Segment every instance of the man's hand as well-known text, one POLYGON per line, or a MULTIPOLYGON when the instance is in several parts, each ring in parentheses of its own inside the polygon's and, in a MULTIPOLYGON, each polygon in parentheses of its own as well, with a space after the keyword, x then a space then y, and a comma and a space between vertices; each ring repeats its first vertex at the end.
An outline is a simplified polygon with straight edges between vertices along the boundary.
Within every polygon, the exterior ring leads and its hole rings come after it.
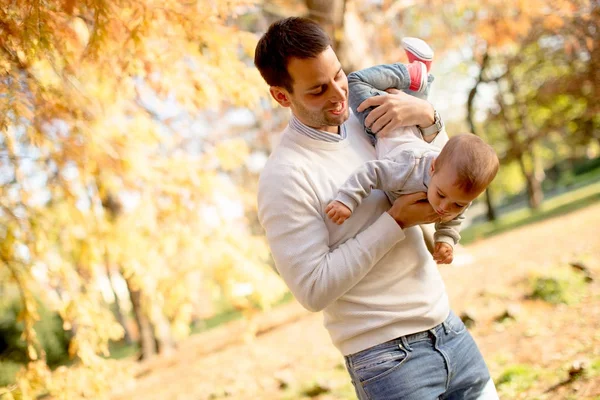
POLYGON ((330 219, 336 224, 340 225, 347 219, 351 216, 352 212, 349 208, 342 203, 338 201, 333 201, 329 203, 325 210, 325 212, 330 219))
POLYGON ((439 221, 439 216, 434 210, 427 200, 427 194, 424 192, 420 192, 416 193, 400 196, 394 203, 388 212, 400 226, 403 229, 411 227, 415 225, 433 223, 439 221))
POLYGON ((433 258, 438 264, 448 264, 452 263, 453 259, 453 247, 447 243, 441 242, 436 242, 434 251, 433 258))
POLYGON ((372 132, 382 137, 388 134, 399 127, 419 125, 427 127, 433 124, 434 120, 434 110, 432 105, 426 101, 407 94, 396 89, 387 89, 389 95, 370 97, 360 104, 356 111, 360 112, 370 107, 375 107, 369 114, 365 120, 365 125, 370 128, 372 132))

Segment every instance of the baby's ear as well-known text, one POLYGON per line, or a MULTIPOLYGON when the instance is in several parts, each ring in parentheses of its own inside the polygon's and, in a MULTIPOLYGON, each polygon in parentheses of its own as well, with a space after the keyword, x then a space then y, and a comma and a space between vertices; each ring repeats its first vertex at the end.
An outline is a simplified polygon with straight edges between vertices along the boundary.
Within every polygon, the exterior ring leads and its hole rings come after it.
POLYGON ((431 164, 429 173, 431 174, 429 175, 433 175, 435 171, 435 165, 437 158, 434 158, 431 164))

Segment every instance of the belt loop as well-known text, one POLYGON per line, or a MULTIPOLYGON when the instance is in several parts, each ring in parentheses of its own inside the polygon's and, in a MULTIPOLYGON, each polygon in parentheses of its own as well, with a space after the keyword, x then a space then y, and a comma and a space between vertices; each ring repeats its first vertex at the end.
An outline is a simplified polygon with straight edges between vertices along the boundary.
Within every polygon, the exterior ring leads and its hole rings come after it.
POLYGON ((399 339, 401 339, 401 344, 398 345, 400 346, 398 347, 403 348, 408 351, 412 351, 412 349, 406 337, 407 336, 403 336, 399 339))
POLYGON ((351 370, 353 369, 353 365, 352 354, 346 356, 344 356, 346 365, 349 370, 351 370))
POLYGON ((444 332, 446 335, 449 334, 449 330, 448 325, 446 321, 442 322, 442 327, 443 325, 444 332))

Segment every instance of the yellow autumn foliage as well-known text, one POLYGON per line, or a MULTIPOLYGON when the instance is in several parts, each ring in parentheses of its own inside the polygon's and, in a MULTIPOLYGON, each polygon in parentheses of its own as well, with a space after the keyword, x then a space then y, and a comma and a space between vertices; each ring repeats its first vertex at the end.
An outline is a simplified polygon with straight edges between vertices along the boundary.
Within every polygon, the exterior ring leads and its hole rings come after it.
POLYGON ((247 0, 213 1, 94 0, 84 1, 45 0, 12 2, 0 8, 0 70, 4 84, 0 88, 0 164, 3 182, 0 192, 0 270, 0 285, 17 286, 24 306, 23 318, 31 363, 17 377, 17 385, 0 392, 24 400, 47 394, 57 399, 99 398, 120 382, 114 381, 115 361, 107 360, 109 342, 123 336, 123 327, 117 322, 105 298, 107 270, 123 278, 129 289, 140 293, 140 311, 158 331, 166 322, 169 334, 177 340, 187 336, 194 312, 195 292, 203 287, 216 288, 226 302, 248 308, 267 308, 281 297, 286 289, 271 268, 264 238, 255 237, 247 226, 241 188, 223 172, 233 173, 243 167, 250 150, 244 141, 216 131, 205 137, 189 128, 200 115, 229 106, 253 106, 264 89, 262 80, 250 61, 257 35, 243 30, 236 20, 239 14, 253 12, 256 2, 247 0), (35 298, 39 298, 58 312, 73 335, 69 349, 74 364, 50 371, 35 335, 35 298))

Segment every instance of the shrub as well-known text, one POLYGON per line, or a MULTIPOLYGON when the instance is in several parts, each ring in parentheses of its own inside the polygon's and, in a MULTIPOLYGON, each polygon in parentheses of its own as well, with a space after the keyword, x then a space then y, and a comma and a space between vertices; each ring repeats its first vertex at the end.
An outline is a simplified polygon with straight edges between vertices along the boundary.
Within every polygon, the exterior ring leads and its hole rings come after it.
POLYGON ((8 386, 14 383, 16 373, 25 365, 18 362, 7 360, 3 360, 5 361, 0 361, 0 387, 8 386))
MULTIPOLYGON (((42 303, 38 301, 38 312, 40 319, 34 326, 39 343, 46 353, 47 363, 51 368, 65 363, 69 361, 68 348, 71 335, 63 329, 63 322, 61 317, 57 313, 47 309, 42 303)), ((14 298, 0 303, 0 361, 4 362, 9 361, 17 363, 25 363, 28 361, 26 345, 25 341, 22 337, 24 326, 22 322, 17 320, 22 308, 22 304, 18 298, 14 298)))
POLYGON ((600 157, 592 159, 588 159, 576 162, 573 168, 573 175, 580 175, 591 171, 600 168, 600 157))

